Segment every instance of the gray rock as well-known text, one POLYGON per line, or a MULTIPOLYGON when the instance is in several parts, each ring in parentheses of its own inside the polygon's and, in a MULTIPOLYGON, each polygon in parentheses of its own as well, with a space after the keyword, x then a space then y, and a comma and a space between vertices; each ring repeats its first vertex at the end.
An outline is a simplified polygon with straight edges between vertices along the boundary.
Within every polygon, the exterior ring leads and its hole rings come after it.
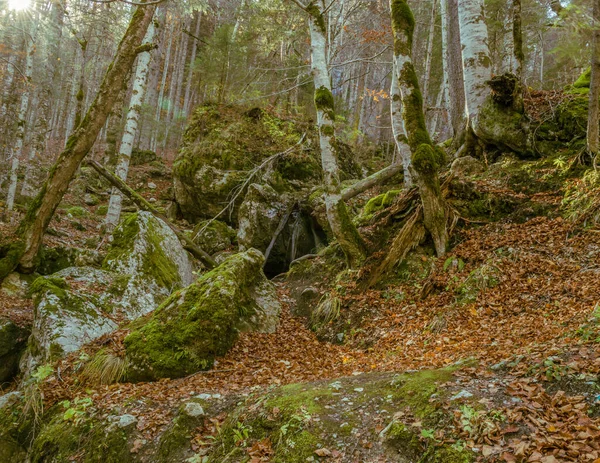
POLYGON ((113 234, 114 238, 103 264, 103 268, 122 275, 127 275, 131 277, 123 292, 123 299, 131 302, 127 318, 133 319, 146 314, 158 307, 162 301, 176 289, 187 286, 193 282, 194 278, 192 265, 187 253, 174 233, 166 224, 148 212, 139 212, 123 220, 113 234))
POLYGON ((184 413, 191 417, 196 417, 201 416, 205 414, 205 412, 203 408, 199 403, 195 402, 189 402, 184 405, 183 410, 184 413))
POLYGON ((470 156, 458 157, 452 164, 451 169, 453 173, 459 176, 470 176, 479 174, 483 173, 486 169, 484 164, 480 161, 470 156))

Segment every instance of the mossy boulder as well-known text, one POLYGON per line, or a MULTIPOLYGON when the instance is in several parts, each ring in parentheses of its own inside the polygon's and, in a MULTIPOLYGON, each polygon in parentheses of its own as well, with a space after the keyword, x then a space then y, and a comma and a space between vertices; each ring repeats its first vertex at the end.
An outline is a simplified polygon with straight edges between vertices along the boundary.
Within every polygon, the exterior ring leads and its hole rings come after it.
POLYGON ((22 416, 22 411, 23 393, 16 391, 0 396, 0 461, 14 463, 24 463, 28 461, 27 456, 27 450, 32 429, 32 425, 31 420, 26 417, 22 416))
POLYGON ((464 156, 456 159, 452 164, 451 168, 451 172, 456 175, 464 177, 465 176, 471 176, 483 173, 485 170, 485 165, 480 161, 470 156, 464 156))
POLYGON ((240 208, 239 217, 239 226, 237 236, 239 246, 241 250, 255 248, 264 253, 267 249, 281 221, 287 215, 289 208, 289 198, 280 195, 271 187, 268 185, 253 184, 248 187, 248 191, 240 208))
POLYGON ((122 221, 113 234, 113 240, 103 263, 103 268, 121 275, 127 275, 131 278, 124 289, 123 299, 132 301, 128 318, 132 319, 150 312, 160 305, 165 298, 175 290, 188 285, 193 281, 193 269, 188 255, 175 234, 164 222, 147 212, 142 211, 129 216, 122 221))
POLYGON ((192 235, 195 242, 199 247, 211 255, 231 248, 235 241, 237 234, 235 230, 222 221, 215 220, 211 222, 207 221, 202 221, 195 227, 192 235))
MULTIPOLYGON (((321 182, 321 170, 317 133, 314 127, 298 121, 283 119, 265 110, 255 108, 249 111, 237 105, 209 105, 202 106, 195 111, 185 132, 182 147, 174 163, 173 169, 175 196, 184 217, 191 221, 209 219, 217 215, 231 200, 233 190, 246 180, 250 171, 272 156, 295 146, 306 133, 302 147, 287 152, 264 167, 253 179, 254 183, 268 184, 280 192, 301 192, 321 182)), ((361 172, 349 147, 341 143, 338 150, 343 177, 361 177, 361 172)), ((234 226, 238 208, 243 198, 242 194, 232 212, 222 219, 234 226)))
POLYGON ((38 365, 56 360, 71 352, 79 350, 84 344, 116 329, 118 325, 109 317, 119 301, 117 291, 113 291, 114 283, 114 274, 93 268, 73 268, 63 270, 49 277, 39 277, 33 284, 30 290, 34 303, 34 315, 32 333, 29 340, 26 354, 22 360, 21 367, 25 372, 30 372, 38 365))
POLYGON ((4 318, 0 318, 0 384, 7 382, 14 378, 18 371, 20 357, 24 350, 30 333, 30 329, 19 326, 14 323, 10 320, 4 318))
POLYGON ((137 148, 133 148, 131 156, 131 163, 133 166, 137 166, 151 163, 157 160, 157 156, 156 152, 149 150, 144 150, 137 148))
POLYGON ((85 267, 87 266, 100 267, 102 263, 102 256, 95 250, 65 246, 51 247, 43 247, 41 255, 40 264, 36 270, 43 275, 50 275, 70 267, 75 266, 85 267))
POLYGON ((253 448, 261 442, 268 442, 271 463, 303 463, 307 461, 321 461, 318 455, 328 456, 338 462, 375 461, 468 463, 476 458, 470 449, 458 450, 449 445, 422 438, 421 428, 429 430, 445 429, 447 435, 451 434, 447 423, 453 421, 452 412, 443 409, 448 396, 443 385, 452 382, 452 368, 439 370, 429 370, 401 375, 376 373, 303 384, 291 384, 268 392, 251 395, 230 414, 221 428, 216 444, 209 455, 208 463, 220 462, 225 459, 233 463, 248 462, 248 448, 253 448))
POLYGON ((277 327, 280 305, 273 284, 267 280, 262 271, 264 257, 258 250, 251 249, 228 259, 218 267, 202 276, 193 284, 175 293, 160 306, 142 327, 133 331, 125 340, 126 353, 129 364, 128 379, 135 381, 182 377, 212 367, 215 357, 225 354, 234 344, 240 331, 273 332, 277 327))
POLYGON ((6 276, 0 285, 0 296, 5 295, 11 297, 25 297, 28 291, 29 286, 36 277, 32 275, 26 275, 13 272, 6 276))

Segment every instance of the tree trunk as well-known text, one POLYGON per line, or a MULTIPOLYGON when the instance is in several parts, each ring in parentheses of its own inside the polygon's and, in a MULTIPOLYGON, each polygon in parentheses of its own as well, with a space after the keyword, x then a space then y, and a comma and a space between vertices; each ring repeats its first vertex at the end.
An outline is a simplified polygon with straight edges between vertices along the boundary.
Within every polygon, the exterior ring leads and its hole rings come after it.
POLYGON ((344 253, 350 267, 356 267, 364 260, 366 253, 363 241, 351 220, 345 204, 341 195, 336 150, 335 127, 334 129, 335 116, 333 95, 331 91, 331 79, 327 59, 327 30, 323 13, 323 7, 312 2, 306 11, 310 14, 309 24, 311 43, 311 67, 315 88, 315 105, 317 112, 317 123, 319 131, 319 138, 325 190, 325 202, 328 221, 333 233, 344 253))
POLYGON ((23 272, 34 272, 37 263, 36 259, 42 244, 43 236, 76 171, 92 147, 109 114, 116 99, 124 76, 129 72, 138 53, 145 50, 140 46, 156 9, 155 5, 139 6, 134 13, 127 30, 117 50, 115 59, 108 69, 95 99, 83 120, 70 137, 65 148, 50 171, 48 178, 30 207, 18 230, 18 234, 22 237, 24 244, 18 263, 23 272))
POLYGON ((600 99, 600 0, 594 0, 593 5, 593 34, 592 47, 591 70, 589 101, 588 123, 587 128, 587 150, 596 160, 600 149, 599 142, 599 121, 600 99))
POLYGON ((174 225, 163 215, 141 196, 128 186, 123 180, 111 173, 95 161, 89 159, 86 163, 93 168, 116 188, 136 204, 141 209, 151 213, 160 219, 173 230, 179 239, 185 243, 185 247, 193 256, 197 258, 209 269, 216 267, 217 263, 210 255, 196 245, 191 238, 180 230, 174 225))
POLYGON ((36 18, 30 33, 27 33, 27 45, 26 56, 25 79, 24 88, 21 95, 20 107, 18 117, 15 143, 11 155, 11 168, 10 179, 6 203, 6 209, 9 213, 13 210, 17 189, 19 164, 22 153, 27 123, 27 114, 31 95, 32 85, 31 79, 33 74, 33 60, 36 49, 36 38, 37 34, 39 17, 36 14, 36 18))
POLYGON ((433 52, 433 46, 435 34, 436 17, 437 9, 437 0, 433 0, 430 27, 427 47, 425 69, 423 83, 423 89, 422 93, 424 102, 426 115, 427 115, 427 111, 429 99, 429 87, 431 75, 431 67, 433 52))
POLYGON ((458 9, 457 0, 441 0, 440 4, 441 8, 442 28, 442 40, 444 52, 442 58, 445 65, 448 89, 448 104, 453 135, 453 146, 456 150, 463 144, 466 124, 466 109, 464 80, 462 66, 462 57, 459 27, 458 9))
POLYGON ((402 114, 402 98, 398 83, 399 78, 398 73, 396 60, 394 58, 390 100, 392 131, 394 137, 395 145, 400 157, 400 161, 403 167, 404 177, 404 185, 410 188, 413 184, 412 174, 410 169, 411 163, 411 152, 407 140, 406 131, 402 114))
POLYGON ((484 15, 484 0, 459 0, 458 5, 458 11, 460 23, 460 34, 462 45, 462 59, 464 78, 464 88, 468 121, 468 126, 477 136, 477 116, 491 90, 485 83, 491 78, 491 61, 489 56, 487 28, 484 15))
POLYGON ((392 26, 394 37, 394 51, 398 69, 399 80, 399 87, 402 98, 403 116, 407 133, 408 143, 413 154, 412 163, 423 206, 423 218, 425 226, 433 238, 437 255, 441 256, 445 253, 448 241, 448 236, 446 228, 446 219, 445 204, 441 194, 438 176, 437 172, 443 158, 443 153, 432 146, 432 142, 426 127, 423 110, 423 102, 419 87, 416 73, 411 59, 414 28, 414 18, 406 0, 391 0, 392 26))
MULTIPOLYGON (((141 106, 145 96, 151 53, 148 51, 139 54, 138 58, 137 65, 125 128, 122 137, 115 172, 116 176, 126 182, 134 142, 138 129, 141 106)), ((117 188, 113 188, 110 199, 106 219, 107 232, 112 232, 118 223, 120 217, 122 202, 122 196, 117 188)), ((148 28, 144 40, 144 44, 152 45, 155 36, 156 28, 152 21, 148 28)))
POLYGON ((198 12, 197 16, 195 32, 195 36, 192 40, 192 51, 187 78, 185 95, 184 97, 183 114, 186 118, 189 114, 190 106, 190 102, 191 92, 194 74, 194 70, 197 52, 198 45, 196 42, 196 37, 198 37, 200 33, 200 29, 202 17, 202 12, 198 12))

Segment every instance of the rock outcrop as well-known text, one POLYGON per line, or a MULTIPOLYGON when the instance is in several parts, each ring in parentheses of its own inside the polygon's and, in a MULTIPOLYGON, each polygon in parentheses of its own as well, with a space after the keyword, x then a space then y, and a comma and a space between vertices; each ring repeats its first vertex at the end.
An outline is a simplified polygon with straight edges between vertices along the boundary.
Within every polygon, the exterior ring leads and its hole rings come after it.
POLYGON ((132 332, 125 340, 126 356, 130 366, 126 376, 130 380, 135 381, 182 377, 211 367, 215 357, 226 353, 233 345, 241 331, 274 332, 277 326, 280 306, 273 284, 267 280, 262 271, 264 257, 258 250, 252 249, 231 257, 214 270, 202 276, 193 284, 175 293, 156 310, 145 324, 132 332))

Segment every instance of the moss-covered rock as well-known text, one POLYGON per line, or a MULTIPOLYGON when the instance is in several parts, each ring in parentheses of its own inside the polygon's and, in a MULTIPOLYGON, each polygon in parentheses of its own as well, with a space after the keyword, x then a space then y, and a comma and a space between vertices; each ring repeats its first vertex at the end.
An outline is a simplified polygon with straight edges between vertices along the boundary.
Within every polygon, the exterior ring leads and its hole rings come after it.
POLYGON ((22 369, 26 372, 30 372, 38 365, 56 360, 71 352, 77 351, 82 345, 116 329, 118 325, 110 318, 110 314, 118 302, 117 295, 109 291, 115 277, 109 273, 96 269, 83 267, 66 269, 50 277, 39 277, 33 284, 30 290, 35 305, 32 333, 28 343, 27 351, 22 361, 22 369))
POLYGON ((280 306, 273 285, 265 277, 262 271, 264 258, 259 251, 251 249, 231 257, 215 269, 199 278, 194 284, 175 293, 157 309, 142 327, 133 331, 125 340, 126 352, 130 367, 127 374, 129 379, 136 381, 168 377, 172 378, 184 376, 211 367, 216 356, 225 354, 234 344, 240 331, 250 331, 273 332, 277 325, 280 306))
POLYGON ((199 247, 211 255, 231 248, 236 239, 237 232, 222 221, 216 220, 210 222, 208 221, 202 221, 195 227, 192 235, 195 242, 199 247))
POLYGON ((132 302, 128 318, 132 319, 152 311, 170 294, 175 290, 188 285, 193 281, 192 265, 187 254, 176 235, 166 224, 149 213, 142 211, 125 218, 113 233, 114 237, 103 264, 103 268, 124 275, 131 277, 124 291, 123 298, 132 302))
POLYGON ((22 415, 22 405, 23 397, 22 393, 14 391, 0 397, 0 461, 4 462, 19 463, 25 463, 27 461, 27 451, 31 437, 32 425, 31 420, 22 415))
MULTIPOLYGON (((185 133, 182 147, 173 167, 175 195, 184 216, 189 220, 213 218, 229 201, 231 191, 246 179, 248 172, 272 155, 282 152, 298 143, 304 131, 293 121, 284 120, 264 110, 258 108, 248 111, 238 106, 205 105, 196 110, 185 133)), ((293 151, 279 158, 259 175, 263 175, 269 170, 278 173, 265 181, 273 186, 293 190, 304 188, 306 184, 314 184, 319 181, 321 173, 317 144, 308 139, 304 149, 293 151)), ((231 217, 235 220, 235 215, 235 210, 231 217)), ((229 216, 222 219, 229 221, 229 216)))
POLYGON ((306 384, 291 384, 272 391, 251 396, 231 413, 222 427, 217 442, 209 456, 208 462, 224 461, 247 462, 248 450, 259 442, 268 442, 271 449, 270 462, 279 463, 318 461, 319 449, 327 449, 326 455, 337 453, 336 461, 346 462, 357 461, 466 462, 474 460, 471 450, 457 450, 448 445, 438 445, 421 437, 421 429, 438 430, 453 420, 453 415, 443 408, 446 395, 442 385, 452 381, 452 368, 399 375, 389 374, 370 374, 306 384), (419 425, 413 426, 415 420, 419 425))
POLYGON ((26 345, 27 339, 30 333, 29 329, 21 327, 9 320, 4 318, 0 318, 0 384, 10 381, 14 377, 18 371, 19 361, 26 345))

